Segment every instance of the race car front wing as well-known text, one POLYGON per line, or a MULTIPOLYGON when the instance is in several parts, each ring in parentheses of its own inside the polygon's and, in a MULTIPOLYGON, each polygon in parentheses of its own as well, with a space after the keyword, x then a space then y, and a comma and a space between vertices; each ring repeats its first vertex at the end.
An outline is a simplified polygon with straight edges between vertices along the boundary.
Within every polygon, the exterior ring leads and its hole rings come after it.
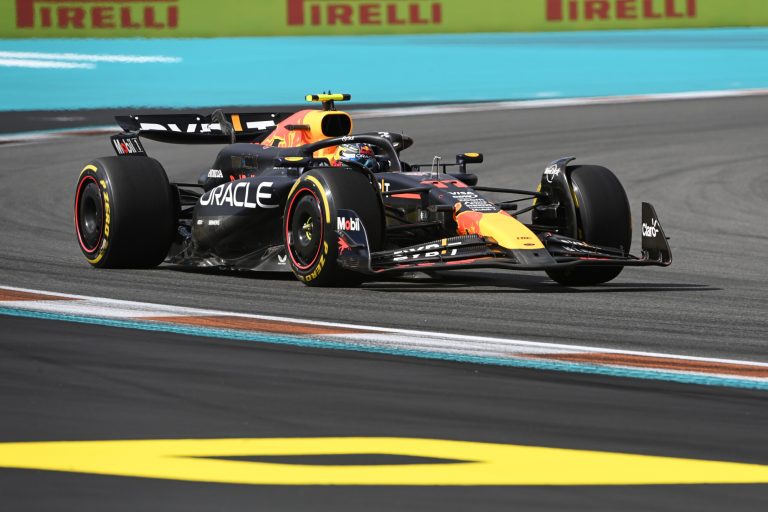
MULTIPOLYGON (((344 268, 372 275, 408 273, 418 271, 429 271, 486 268, 532 271, 563 269, 579 266, 669 266, 672 262, 671 250, 654 208, 650 203, 642 203, 642 256, 626 255, 622 249, 599 246, 552 233, 544 233, 539 235, 546 249, 508 250, 478 235, 470 235, 439 239, 429 243, 396 249, 371 253, 363 222, 349 224, 359 227, 356 231, 339 230, 339 264, 344 268)), ((344 210, 338 213, 348 218, 359 218, 354 211, 344 210)))

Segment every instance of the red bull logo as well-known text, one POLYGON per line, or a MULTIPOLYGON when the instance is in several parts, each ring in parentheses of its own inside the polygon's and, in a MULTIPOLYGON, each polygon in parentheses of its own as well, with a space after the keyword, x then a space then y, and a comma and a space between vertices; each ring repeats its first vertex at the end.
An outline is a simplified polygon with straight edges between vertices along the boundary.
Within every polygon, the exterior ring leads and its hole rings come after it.
POLYGON ((658 19, 697 18, 697 0, 547 0, 546 7, 546 17, 548 21, 586 21, 609 20, 658 19))
POLYGON ((420 25, 438 25, 442 23, 442 2, 418 0, 394 0, 386 1, 352 0, 343 1, 331 0, 287 0, 288 26, 340 26, 363 25, 375 26, 420 25))
POLYGON ((29 0, 16 0, 16 28, 96 29, 174 29, 178 27, 179 13, 178 0, 29 0))

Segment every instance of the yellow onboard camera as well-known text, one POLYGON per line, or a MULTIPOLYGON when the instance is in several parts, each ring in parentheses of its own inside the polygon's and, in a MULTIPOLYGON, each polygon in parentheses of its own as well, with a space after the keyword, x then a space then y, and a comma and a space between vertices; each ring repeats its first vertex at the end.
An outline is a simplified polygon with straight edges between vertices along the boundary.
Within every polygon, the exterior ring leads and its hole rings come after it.
POLYGON ((338 94, 324 93, 322 94, 314 94, 306 95, 305 100, 311 102, 321 102, 325 111, 335 110, 335 101, 351 101, 351 94, 338 94))

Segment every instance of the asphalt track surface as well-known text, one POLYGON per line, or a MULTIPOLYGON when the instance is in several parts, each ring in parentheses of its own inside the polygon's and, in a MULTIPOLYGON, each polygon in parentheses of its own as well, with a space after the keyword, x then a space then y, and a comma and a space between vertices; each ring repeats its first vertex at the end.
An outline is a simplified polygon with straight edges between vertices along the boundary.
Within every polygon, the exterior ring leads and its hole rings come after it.
MULTIPOLYGON (((90 137, 4 147, 0 194, 3 243, 0 260, 5 285, 123 299, 346 322, 584 344, 627 349, 768 361, 765 341, 768 337, 765 255, 768 248, 768 225, 763 220, 768 202, 768 150, 764 132, 768 97, 740 99, 667 102, 406 118, 361 120, 356 131, 384 129, 409 133, 417 144, 406 152, 412 161, 431 161, 434 154, 449 160, 458 152, 476 150, 485 153, 487 163, 476 171, 484 185, 535 188, 545 164, 560 156, 575 155, 580 163, 598 163, 613 169, 625 185, 638 224, 640 201, 652 201, 670 238, 675 261, 671 268, 626 269, 613 283, 595 288, 563 288, 539 273, 464 272, 440 281, 423 280, 368 284, 360 289, 318 289, 301 286, 290 274, 263 276, 181 271, 166 267, 145 271, 97 271, 88 266, 79 251, 72 227, 72 196, 77 173, 90 158, 111 154, 108 137, 90 137)), ((148 152, 164 163, 172 180, 192 181, 212 163, 218 147, 165 145, 147 142, 148 152)), ((639 247, 639 226, 635 226, 633 247, 639 247)))
MULTIPOLYGON (((642 199, 654 203, 672 244, 675 263, 669 269, 627 269, 615 282, 595 288, 562 288, 542 275, 479 271, 456 274, 438 280, 418 279, 368 284, 359 289, 310 290, 289 276, 180 271, 166 266, 150 271, 98 271, 90 268, 79 253, 71 222, 72 194, 77 174, 88 158, 110 154, 107 138, 75 138, 3 147, 0 180, 1 284, 44 290, 264 314, 693 355, 768 361, 764 255, 768 246, 768 226, 763 222, 768 194, 768 147, 765 140, 768 97, 669 102, 370 120, 358 122, 357 130, 401 130, 416 138, 411 162, 473 150, 485 152, 487 162, 478 172, 484 185, 534 187, 546 162, 564 154, 612 168, 625 185, 637 220, 642 199)), ((768 464, 764 435, 768 422, 764 393, 401 359, 390 357, 275 347, 2 317, 0 441, 201 437, 399 436, 525 444, 768 464)), ((525 509, 759 510, 765 507, 766 486, 503 488, 283 488, 201 484, 0 469, 0 493, 13 509, 178 509, 245 508, 343 510, 412 510, 525 509)), ((179 147, 147 143, 148 151, 166 165, 172 180, 191 181, 213 160, 216 147, 179 147)))
MULTIPOLYGON (((768 422, 764 393, 436 362, 419 362, 347 352, 301 350, 53 322, 3 318, 0 365, 1 441, 199 438, 369 436, 420 437, 570 448, 768 464, 765 430, 768 422)), ((423 510, 446 511, 487 510, 764 510, 767 485, 570 487, 291 487, 210 484, 9 469, 0 470, 0 490, 5 510, 180 510, 287 510, 354 511, 423 510)))

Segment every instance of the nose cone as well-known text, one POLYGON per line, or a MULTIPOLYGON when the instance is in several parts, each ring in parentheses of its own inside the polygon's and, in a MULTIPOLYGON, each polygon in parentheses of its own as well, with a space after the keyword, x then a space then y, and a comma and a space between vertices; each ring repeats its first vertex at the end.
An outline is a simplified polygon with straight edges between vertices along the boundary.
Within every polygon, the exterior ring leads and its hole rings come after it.
POLYGON ((457 214, 456 220, 458 227, 457 231, 459 235, 475 234, 492 239, 501 247, 512 250, 531 249, 545 249, 538 236, 519 221, 505 212, 499 212, 485 213, 468 211, 457 214))

